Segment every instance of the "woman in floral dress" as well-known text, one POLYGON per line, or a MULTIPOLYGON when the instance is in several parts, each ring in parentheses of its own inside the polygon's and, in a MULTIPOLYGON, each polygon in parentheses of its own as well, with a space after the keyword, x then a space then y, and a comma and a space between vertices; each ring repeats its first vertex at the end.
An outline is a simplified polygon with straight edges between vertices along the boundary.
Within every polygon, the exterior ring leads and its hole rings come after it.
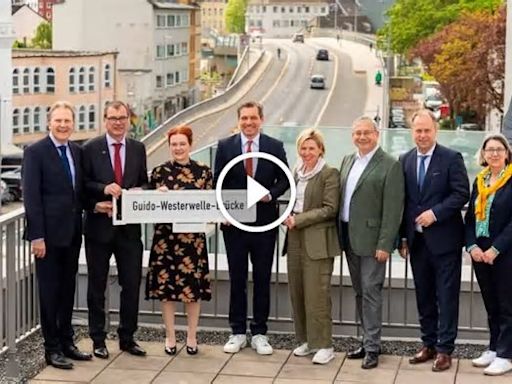
MULTIPOLYGON (((211 291, 205 233, 173 233, 172 224, 156 224, 152 245, 146 282, 146 299, 159 299, 162 304, 162 314, 166 330, 165 353, 172 355, 176 354, 175 321, 175 311, 176 301, 185 303, 188 323, 186 349, 188 354, 196 354, 198 350, 196 335, 200 312, 200 300, 211 300, 211 291)), ((153 169, 150 182, 153 188, 159 190, 212 189, 212 177, 210 167, 190 159, 190 150, 192 143, 192 129, 187 126, 179 126, 171 129, 167 135, 172 160, 166 162, 153 169)))

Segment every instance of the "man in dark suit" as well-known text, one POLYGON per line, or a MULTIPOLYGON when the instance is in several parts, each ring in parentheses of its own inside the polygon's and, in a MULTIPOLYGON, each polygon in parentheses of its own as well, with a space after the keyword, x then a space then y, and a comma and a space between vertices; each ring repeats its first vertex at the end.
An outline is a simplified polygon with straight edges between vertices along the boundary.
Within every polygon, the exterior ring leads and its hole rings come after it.
POLYGON ((100 358, 108 358, 109 354, 105 344, 106 333, 105 328, 105 291, 108 278, 110 257, 114 253, 118 274, 118 280, 121 287, 119 324, 118 331, 120 349, 134 355, 142 356, 146 353, 134 340, 133 336, 137 328, 137 323, 143 247, 141 240, 141 228, 139 224, 112 226, 112 197, 120 198, 123 189, 140 188, 147 184, 146 152, 143 144, 126 137, 130 115, 129 108, 122 102, 116 101, 110 103, 105 107, 104 118, 107 133, 86 143, 83 150, 86 197, 85 234, 86 255, 88 267, 88 290, 87 297, 89 313, 89 335, 93 341, 94 355, 100 358))
MULTIPOLYGON (((228 353, 236 353, 246 345, 248 256, 250 254, 254 286, 253 293, 253 318, 250 324, 250 329, 252 334, 251 345, 259 354, 272 354, 273 350, 267 339, 267 322, 270 306, 270 282, 277 229, 259 233, 245 232, 231 225, 222 226, 228 262, 230 278, 230 303, 229 318, 232 334, 223 350, 228 353)), ((236 156, 249 152, 264 152, 275 156, 286 164, 286 156, 282 142, 260 132, 263 119, 263 107, 255 102, 247 102, 238 107, 238 125, 240 133, 219 141, 215 160, 214 179, 215 184, 224 166, 236 156)), ((254 225, 260 226, 271 223, 278 218, 277 199, 289 188, 286 176, 278 166, 264 159, 253 158, 235 165, 225 177, 222 189, 245 189, 247 185, 247 176, 250 176, 271 192, 257 204, 257 218, 254 225)))
POLYGON ((431 111, 421 110, 413 115, 411 132, 417 147, 400 157, 405 177, 406 197, 401 232, 402 239, 400 253, 405 258, 409 253, 415 283, 417 303, 423 346, 414 357, 409 360, 411 364, 422 363, 435 358, 432 371, 442 371, 451 368, 451 356, 457 334, 461 269, 462 247, 464 243, 464 228, 461 211, 469 198, 469 185, 467 172, 461 154, 437 143, 437 122, 431 111))
POLYGON ((92 355, 78 351, 73 340, 74 332, 71 324, 73 308, 76 276, 82 237, 81 217, 82 213, 82 193, 83 181, 81 169, 82 157, 81 148, 69 140, 74 128, 74 107, 66 102, 57 102, 50 109, 48 117, 49 136, 27 147, 24 153, 22 175, 26 221, 25 238, 31 242, 31 249, 36 258, 36 271, 40 302, 42 330, 44 341, 46 363, 57 368, 68 369, 73 368, 73 364, 68 358, 76 360, 90 360, 92 355))

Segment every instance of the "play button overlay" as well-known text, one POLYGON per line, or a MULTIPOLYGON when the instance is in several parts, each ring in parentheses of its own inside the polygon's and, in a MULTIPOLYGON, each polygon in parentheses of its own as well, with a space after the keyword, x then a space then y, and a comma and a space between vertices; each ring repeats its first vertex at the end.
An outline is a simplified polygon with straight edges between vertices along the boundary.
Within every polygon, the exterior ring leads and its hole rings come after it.
POLYGON ((259 183, 249 176, 247 176, 247 194, 246 192, 247 198, 247 208, 251 208, 253 206, 264 197, 270 194, 269 190, 264 187, 259 183))
MULTIPOLYGON (((296 200, 296 190, 295 181, 291 172, 285 163, 273 155, 263 152, 249 152, 240 155, 229 161, 220 173, 217 181, 216 192, 216 197, 217 203, 222 214, 229 223, 238 228, 244 231, 251 232, 265 232, 275 228, 281 224, 291 213, 296 200), (287 206, 283 213, 274 222, 261 226, 253 226, 241 223, 234 218, 228 211, 224 205, 222 194, 222 186, 225 178, 229 171, 237 164, 250 158, 255 158, 268 160, 276 165, 283 171, 287 178, 290 188, 290 198, 287 206)), ((269 191, 253 178, 247 175, 247 185, 246 200, 248 208, 252 207, 264 197, 268 195, 269 191)))

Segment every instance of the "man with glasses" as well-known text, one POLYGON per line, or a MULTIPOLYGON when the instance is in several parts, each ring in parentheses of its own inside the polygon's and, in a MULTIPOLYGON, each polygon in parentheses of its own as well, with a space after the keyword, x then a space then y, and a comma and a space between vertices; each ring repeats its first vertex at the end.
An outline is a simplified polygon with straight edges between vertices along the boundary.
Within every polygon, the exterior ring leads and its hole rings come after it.
POLYGON ((143 356, 147 353, 135 341, 133 336, 137 328, 137 323, 143 247, 141 240, 141 226, 137 224, 112 226, 112 197, 121 198, 122 189, 140 188, 147 184, 146 150, 143 144, 126 137, 129 126, 130 111, 127 105, 119 101, 114 101, 106 105, 104 113, 104 122, 107 133, 91 140, 84 145, 84 172, 86 195, 85 238, 86 254, 88 269, 88 287, 87 298, 89 313, 89 334, 93 342, 94 353, 96 357, 106 359, 109 355, 105 342, 106 335, 105 324, 105 292, 108 279, 110 259, 113 253, 116 261, 119 283, 121 287, 118 335, 120 349, 134 355, 143 356))
POLYGON ((385 276, 386 263, 395 247, 395 241, 400 226, 404 196, 404 183, 402 170, 399 162, 381 149, 378 144, 379 132, 373 120, 369 117, 362 117, 355 120, 352 130, 352 140, 358 151, 343 158, 340 173, 341 194, 339 220, 339 236, 341 248, 345 253, 356 298, 356 309, 363 328, 363 338, 361 347, 347 353, 347 359, 362 359, 361 367, 366 370, 378 367, 378 357, 380 352, 382 321, 382 289, 385 276))
POLYGON ((461 211, 469 198, 469 185, 467 172, 461 154, 437 143, 437 122, 432 112, 425 109, 413 114, 411 131, 416 147, 400 157, 405 178, 405 204, 401 230, 401 239, 400 255, 405 258, 409 253, 414 279, 421 334, 423 345, 416 355, 409 360, 410 364, 419 364, 434 359, 432 370, 436 372, 447 370, 451 367, 451 355, 453 351, 457 334, 461 269, 462 247, 464 243, 464 227, 461 211))

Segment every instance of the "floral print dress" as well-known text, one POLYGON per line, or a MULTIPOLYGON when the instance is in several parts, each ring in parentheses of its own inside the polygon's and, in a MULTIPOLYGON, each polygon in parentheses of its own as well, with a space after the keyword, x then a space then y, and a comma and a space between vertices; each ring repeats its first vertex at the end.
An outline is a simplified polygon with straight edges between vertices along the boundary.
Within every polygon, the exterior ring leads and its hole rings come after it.
MULTIPOLYGON (((146 299, 157 299, 161 301, 180 301, 185 303, 211 299, 211 291, 205 233, 173 233, 171 224, 156 224, 150 255, 146 284, 146 299)), ((212 189, 212 176, 210 168, 204 164, 191 160, 188 164, 182 165, 176 162, 167 162, 155 168, 152 172, 150 183, 155 190, 164 185, 171 190, 196 189, 212 189)))

